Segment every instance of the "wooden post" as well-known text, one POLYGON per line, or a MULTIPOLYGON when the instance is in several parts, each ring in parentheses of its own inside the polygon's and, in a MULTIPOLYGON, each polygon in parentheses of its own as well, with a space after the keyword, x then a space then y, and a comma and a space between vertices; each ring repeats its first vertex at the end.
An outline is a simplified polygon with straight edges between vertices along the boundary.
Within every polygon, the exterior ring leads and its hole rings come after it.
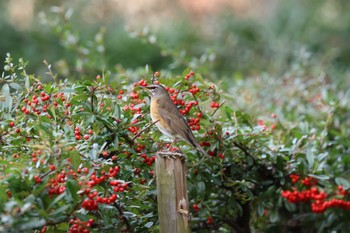
POLYGON ((160 229, 160 233, 190 233, 190 228, 188 223, 189 219, 189 207, 187 190, 185 161, 183 155, 183 154, 171 152, 158 152, 156 162, 157 195, 158 203, 158 212, 160 229))

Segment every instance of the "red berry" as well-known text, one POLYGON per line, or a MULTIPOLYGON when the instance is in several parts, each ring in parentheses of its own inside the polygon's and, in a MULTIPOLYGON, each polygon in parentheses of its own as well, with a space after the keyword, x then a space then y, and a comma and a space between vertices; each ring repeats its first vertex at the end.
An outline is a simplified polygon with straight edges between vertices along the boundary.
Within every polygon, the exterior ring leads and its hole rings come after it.
POLYGON ((9 127, 13 128, 15 124, 12 120, 9 124, 9 127))
POLYGON ((212 217, 208 217, 207 222, 207 224, 211 225, 213 222, 213 218, 212 217))
POLYGON ((159 71, 157 71, 153 74, 155 75, 153 76, 160 77, 160 75, 161 75, 159 71))

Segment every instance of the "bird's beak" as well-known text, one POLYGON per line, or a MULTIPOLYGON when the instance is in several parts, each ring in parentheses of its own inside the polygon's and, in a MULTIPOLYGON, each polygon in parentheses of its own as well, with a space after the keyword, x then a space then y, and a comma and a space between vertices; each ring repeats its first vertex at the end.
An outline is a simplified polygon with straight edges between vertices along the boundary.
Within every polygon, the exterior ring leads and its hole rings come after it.
POLYGON ((151 93, 150 88, 149 90, 148 86, 139 86, 140 88, 148 92, 149 93, 151 93))
POLYGON ((145 90, 150 91, 150 90, 149 86, 138 86, 141 88, 145 90))

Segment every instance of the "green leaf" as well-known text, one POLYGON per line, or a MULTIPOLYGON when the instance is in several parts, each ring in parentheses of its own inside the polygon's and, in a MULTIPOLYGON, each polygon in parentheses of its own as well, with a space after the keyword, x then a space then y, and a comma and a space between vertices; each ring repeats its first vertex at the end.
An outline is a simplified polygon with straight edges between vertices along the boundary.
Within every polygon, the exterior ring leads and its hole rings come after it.
POLYGON ((23 89, 22 86, 16 83, 10 83, 10 87, 12 87, 14 89, 18 90, 22 90, 23 89))
POLYGON ((94 161, 98 158, 98 144, 94 143, 89 153, 91 160, 94 161))
POLYGON ((72 205, 71 204, 68 204, 64 205, 50 213, 50 218, 64 217, 65 213, 65 211, 72 207, 72 205))
POLYGON ((201 181, 197 183, 197 195, 201 196, 200 197, 200 198, 204 198, 205 194, 205 188, 206 190, 205 183, 202 181, 201 181))
POLYGON ((10 91, 9 85, 8 84, 4 84, 4 85, 2 89, 2 93, 3 92, 5 96, 9 95, 10 91))
POLYGON ((343 188, 344 189, 346 190, 350 188, 350 184, 349 181, 344 178, 340 177, 336 177, 335 179, 335 183, 338 185, 341 185, 343 188))
POLYGON ((67 188, 66 190, 67 194, 66 198, 70 201, 74 201, 72 202, 76 203, 78 199, 79 198, 77 193, 79 189, 79 187, 76 181, 70 180, 69 179, 66 183, 67 188))
POLYGON ((328 180, 329 178, 329 176, 325 175, 318 175, 312 174, 308 174, 308 176, 321 180, 328 180))
POLYGON ((25 79, 25 87, 28 92, 30 88, 30 81, 28 76, 26 76, 25 79))
POLYGON ((278 221, 279 220, 279 216, 276 211, 272 210, 270 211, 269 212, 269 218, 270 222, 274 223, 278 221))
POLYGON ((24 230, 22 231, 27 231, 28 229, 32 229, 40 227, 42 227, 46 224, 46 220, 37 218, 32 218, 28 221, 30 222, 21 222, 21 226, 20 224, 19 229, 24 230))
POLYGON ((265 209, 263 205, 261 204, 263 203, 259 203, 258 206, 257 211, 259 216, 263 216, 264 212, 264 208, 265 209))
MULTIPOLYGON (((40 124, 37 126, 48 135, 50 139, 50 142, 54 141, 53 140, 53 138, 52 131, 50 131, 50 127, 48 125, 40 124)), ((47 119, 45 116, 45 120, 47 119)))
POLYGON ((13 99, 9 94, 6 99, 5 106, 7 106, 7 107, 9 111, 10 113, 12 108, 13 103, 13 99))
POLYGON ((312 148, 308 148, 306 152, 306 158, 308 162, 309 166, 309 168, 312 168, 314 166, 315 156, 315 155, 312 148))
POLYGON ((72 165, 74 169, 78 169, 79 165, 80 167, 81 161, 81 157, 78 152, 79 151, 74 150, 70 152, 70 157, 72 165))
POLYGON ((146 228, 148 228, 152 227, 154 223, 152 222, 147 222, 145 225, 146 228))
POLYGON ((59 195, 51 202, 47 208, 49 210, 54 207, 57 203, 65 197, 66 193, 65 192, 59 195))
POLYGON ((228 106, 224 106, 224 111, 226 115, 227 119, 232 120, 232 115, 234 111, 230 108, 228 106))

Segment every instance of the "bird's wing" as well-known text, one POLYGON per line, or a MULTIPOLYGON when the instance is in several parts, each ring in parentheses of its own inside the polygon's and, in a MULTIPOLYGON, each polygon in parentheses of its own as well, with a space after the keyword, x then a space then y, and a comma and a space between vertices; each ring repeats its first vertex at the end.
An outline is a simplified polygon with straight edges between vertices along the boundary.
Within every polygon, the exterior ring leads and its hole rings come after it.
POLYGON ((158 110, 160 115, 175 133, 181 137, 182 139, 186 141, 192 145, 196 148, 198 147, 197 144, 198 144, 192 132, 185 119, 181 114, 171 99, 161 98, 163 99, 158 99, 157 102, 159 106, 159 110, 158 110))

